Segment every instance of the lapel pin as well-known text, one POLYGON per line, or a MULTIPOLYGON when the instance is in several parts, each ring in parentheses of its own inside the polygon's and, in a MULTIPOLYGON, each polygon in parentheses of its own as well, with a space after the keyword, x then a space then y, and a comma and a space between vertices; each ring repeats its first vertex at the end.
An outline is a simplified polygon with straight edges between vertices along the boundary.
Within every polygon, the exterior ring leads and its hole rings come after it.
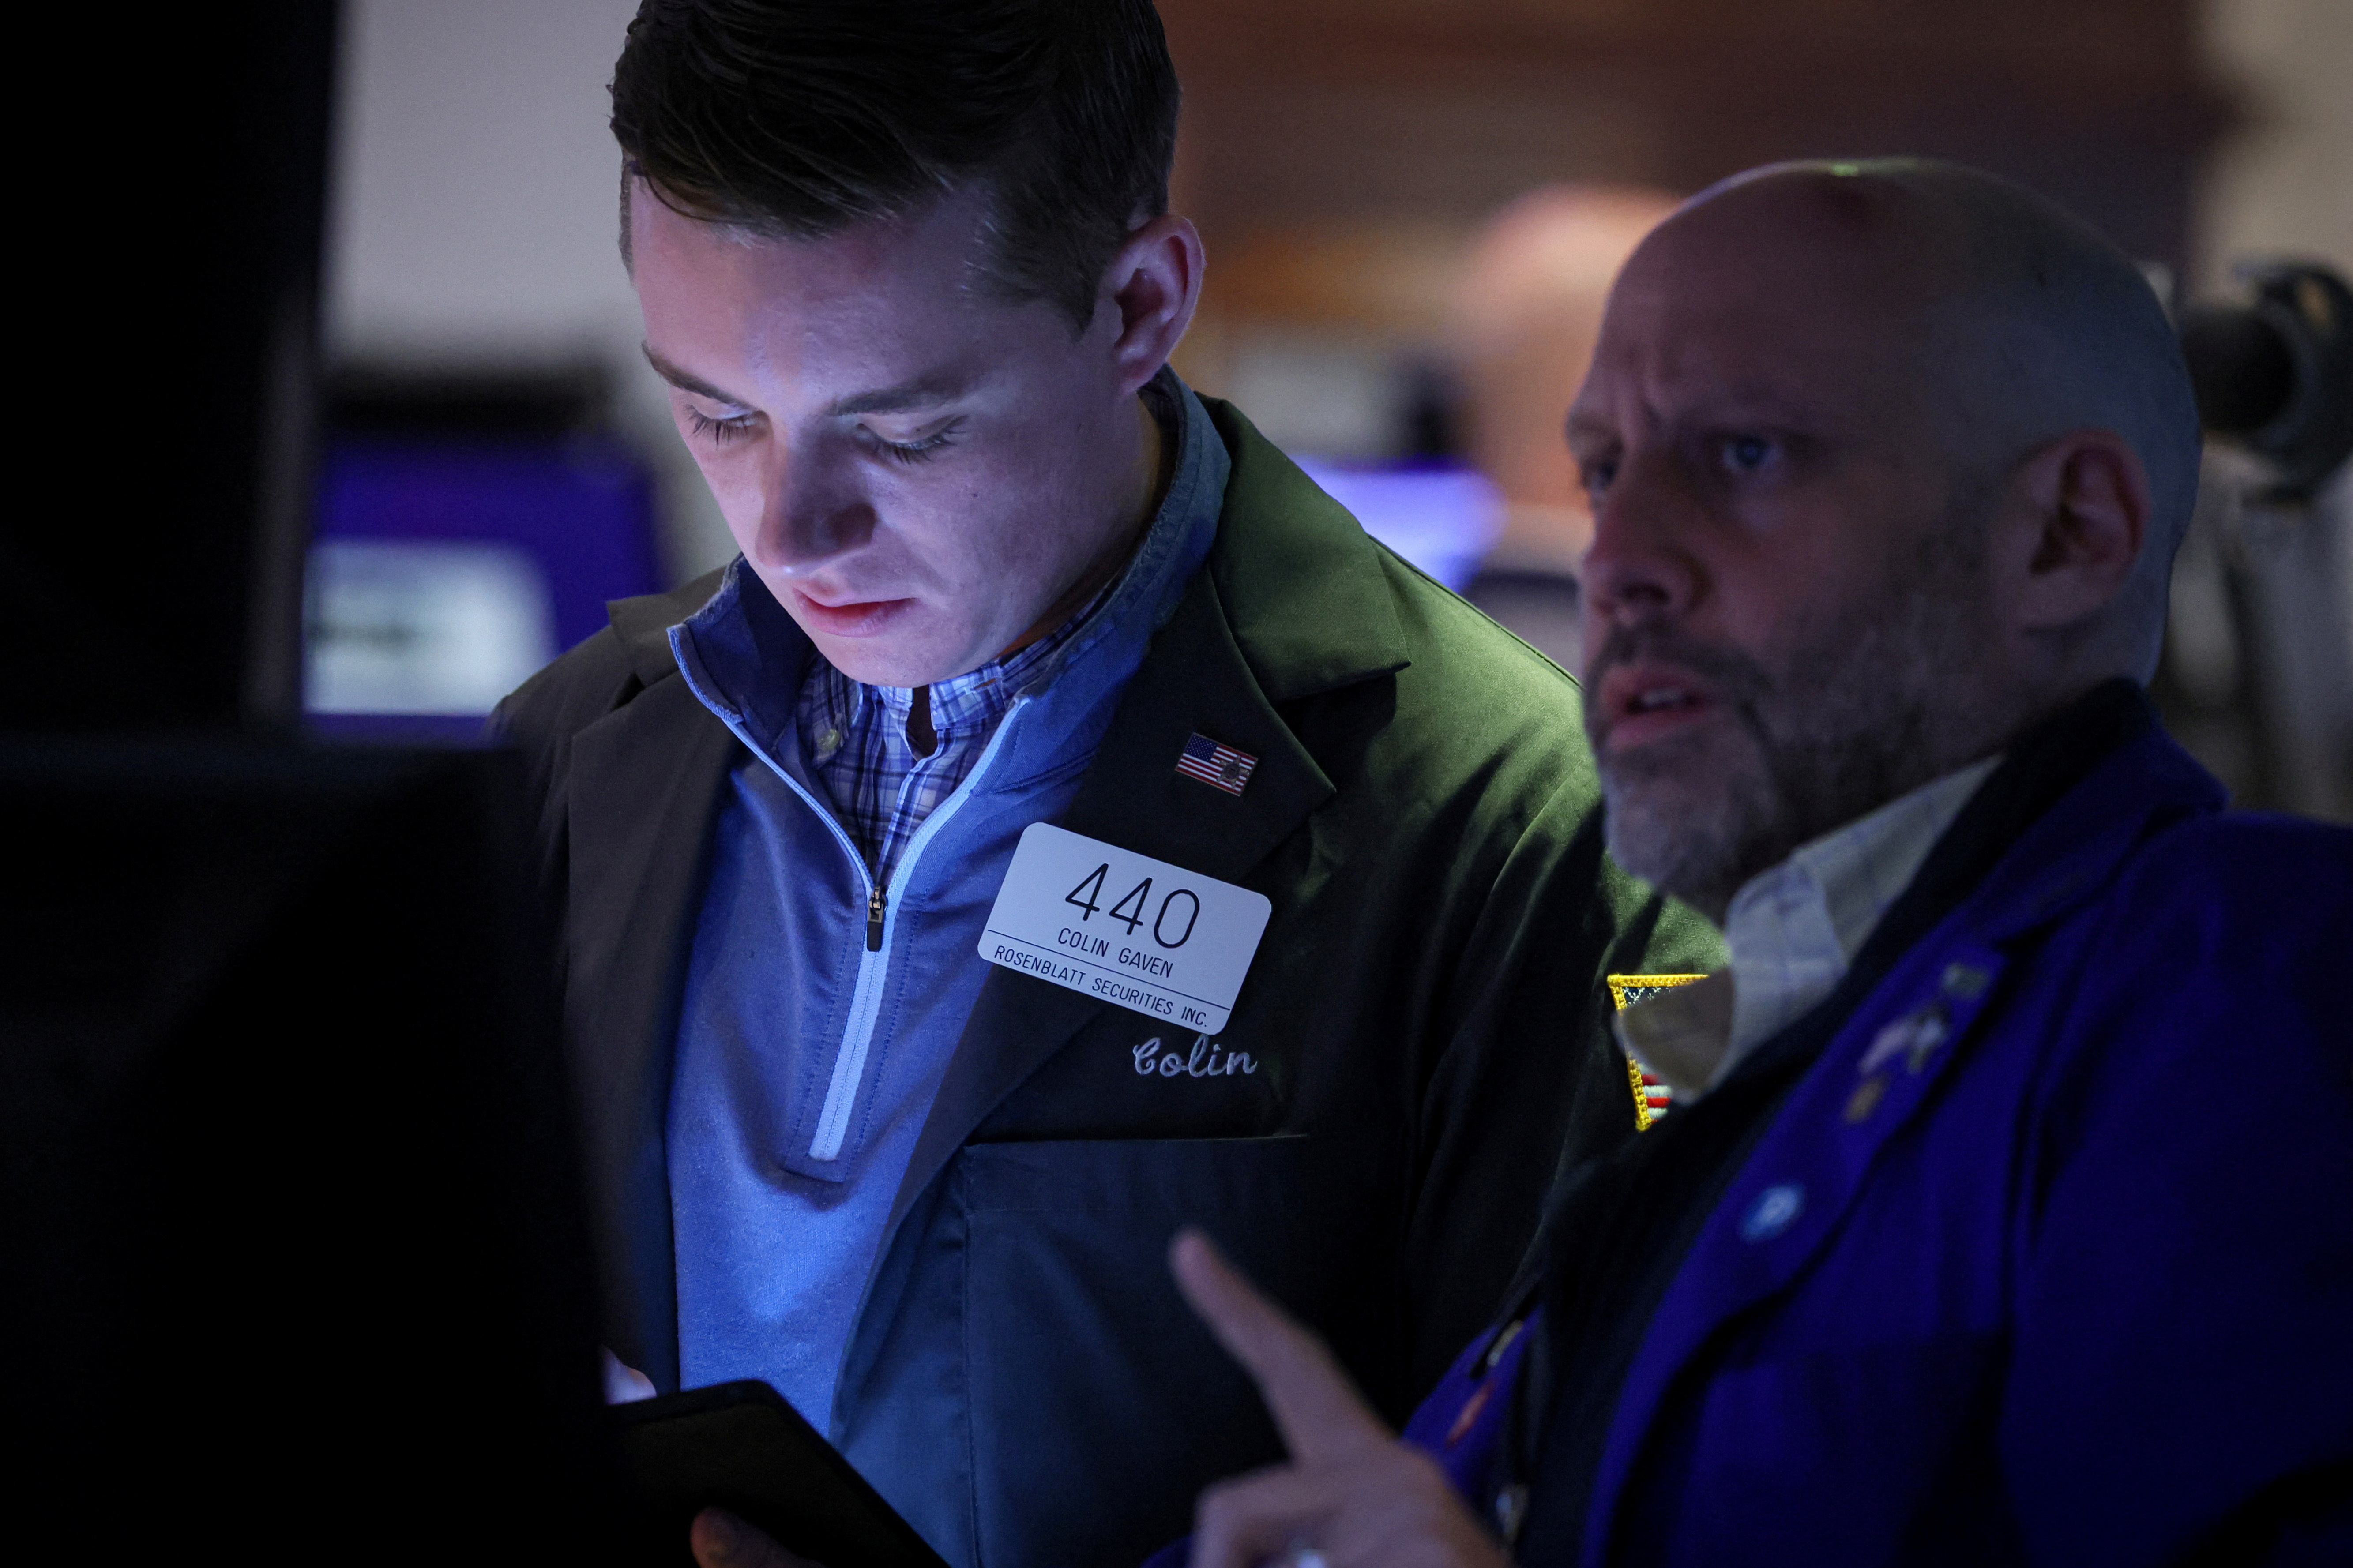
POLYGON ((1738 1232, 1742 1239, 1753 1243, 1766 1242, 1785 1234, 1804 1210, 1805 1187, 1793 1182, 1770 1185, 1757 1194, 1739 1223, 1738 1232))
POLYGON ((1845 1120, 1851 1124, 1857 1124, 1868 1119, 1884 1096, 1889 1081, 1886 1074, 1881 1073, 1862 1079, 1855 1088, 1847 1101, 1844 1112, 1845 1120))
POLYGON ((1938 999, 1883 1026, 1873 1038, 1858 1068, 1858 1076, 1866 1077, 1896 1057, 1907 1057, 1909 1069, 1915 1074, 1923 1071, 1927 1060, 1950 1035, 1949 1018, 1942 1001, 1938 999))
MULTIPOLYGON (((1608 974, 1606 978, 1617 1011, 1621 1012, 1667 990, 1708 979, 1705 973, 1681 973, 1651 974, 1608 974)), ((1629 1079, 1634 1100, 1637 1131, 1645 1131, 1664 1118, 1672 1106, 1672 1088, 1630 1058, 1628 1064, 1629 1079)))
POLYGON ((1196 731, 1186 743, 1175 771, 1209 784, 1233 795, 1241 795, 1259 758, 1235 750, 1196 731))
POLYGON ((1947 994, 1962 1000, 1973 1000, 1984 993, 1990 978, 1988 971, 1979 966, 1957 962, 1948 964, 1942 977, 1942 987, 1947 994))

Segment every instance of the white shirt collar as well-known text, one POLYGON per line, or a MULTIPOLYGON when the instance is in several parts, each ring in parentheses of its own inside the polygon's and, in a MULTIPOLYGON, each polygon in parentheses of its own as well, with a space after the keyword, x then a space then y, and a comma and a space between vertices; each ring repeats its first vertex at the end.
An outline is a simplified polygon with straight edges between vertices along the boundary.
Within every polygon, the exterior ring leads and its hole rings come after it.
POLYGON ((1749 1052, 1817 1005, 1834 990, 1886 910, 1912 880, 1930 850, 2000 760, 1997 754, 1943 776, 1804 845, 1739 888, 1728 908, 1723 929, 1730 964, 1705 982, 1663 993, 1620 1015, 1620 1040, 1639 1063, 1672 1086, 1679 1100, 1696 1097, 1723 1080, 1749 1052))

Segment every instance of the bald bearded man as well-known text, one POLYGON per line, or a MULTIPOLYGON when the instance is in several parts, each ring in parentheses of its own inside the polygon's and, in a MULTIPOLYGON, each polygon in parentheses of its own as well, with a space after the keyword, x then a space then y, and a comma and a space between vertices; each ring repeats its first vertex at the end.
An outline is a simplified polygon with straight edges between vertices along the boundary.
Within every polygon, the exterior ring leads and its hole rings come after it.
POLYGON ((1622 1014, 1624 1044, 1678 1093, 1665 1123, 1573 1173, 1547 1224, 1548 1263, 1395 1441, 1314 1345, 1192 1236, 1175 1250, 1179 1283, 1268 1395, 1293 1461, 1205 1495, 1190 1561, 1203 1568, 1278 1560, 1329 1564, 2353 1562, 2353 833, 2223 809, 2223 791, 2163 733, 2141 689, 2156 665, 2170 560, 2192 504, 2200 441, 2186 374, 2160 306, 2122 255, 2048 203, 1980 174, 1914 162, 1775 166, 1704 193, 1643 242, 1614 288, 1595 362, 1567 424, 1597 522, 1585 566, 1584 699, 1617 858, 1724 928, 1730 967, 1622 1014))

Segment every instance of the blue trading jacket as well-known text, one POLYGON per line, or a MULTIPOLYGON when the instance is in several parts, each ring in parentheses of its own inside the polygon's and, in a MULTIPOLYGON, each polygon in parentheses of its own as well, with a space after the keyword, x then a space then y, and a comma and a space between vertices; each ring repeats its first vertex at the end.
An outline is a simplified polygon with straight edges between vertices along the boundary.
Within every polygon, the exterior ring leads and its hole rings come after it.
POLYGON ((2021 835, 1974 889, 1883 975, 1797 1081, 1694 1237, 1628 1364, 1587 1503, 1527 1496, 1526 1563, 2169 1563, 2202 1549, 2224 1560, 2353 1561, 2353 831, 2272 816, 2222 814, 2221 788, 2152 724, 2097 764, 2021 835))

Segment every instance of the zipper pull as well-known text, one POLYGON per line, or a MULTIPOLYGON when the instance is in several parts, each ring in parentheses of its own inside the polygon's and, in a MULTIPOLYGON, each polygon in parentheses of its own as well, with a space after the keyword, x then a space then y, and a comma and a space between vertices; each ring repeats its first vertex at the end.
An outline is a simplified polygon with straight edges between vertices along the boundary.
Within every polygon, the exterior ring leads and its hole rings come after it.
POLYGON ((868 909, 867 952, 878 952, 881 950, 885 909, 885 898, 883 885, 878 880, 872 885, 868 909))

